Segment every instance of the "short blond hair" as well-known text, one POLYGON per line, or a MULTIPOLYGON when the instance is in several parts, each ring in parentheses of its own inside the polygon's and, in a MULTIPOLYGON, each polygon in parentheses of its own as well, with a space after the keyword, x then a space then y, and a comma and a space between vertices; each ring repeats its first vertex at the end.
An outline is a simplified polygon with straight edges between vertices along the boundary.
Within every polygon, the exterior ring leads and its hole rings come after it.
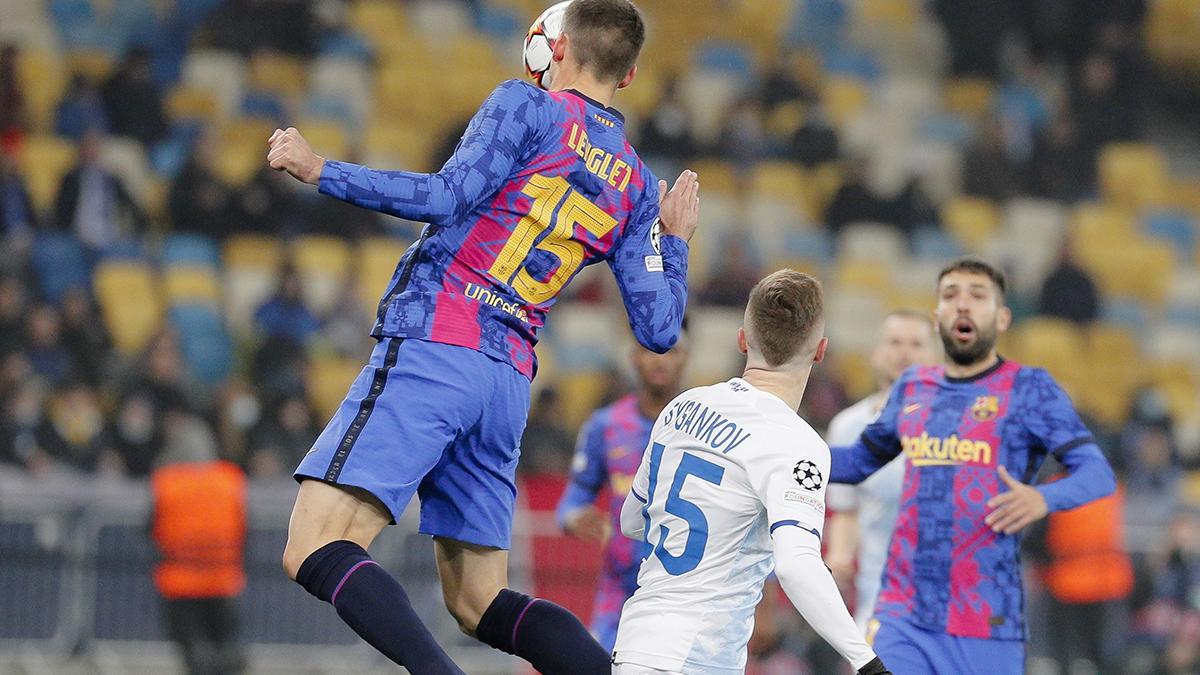
POLYGON ((823 291, 820 282, 810 275, 790 269, 784 269, 773 273, 758 282, 751 291, 746 313, 748 326, 754 338, 755 344, 770 367, 777 367, 791 360, 813 337, 823 319, 823 291))

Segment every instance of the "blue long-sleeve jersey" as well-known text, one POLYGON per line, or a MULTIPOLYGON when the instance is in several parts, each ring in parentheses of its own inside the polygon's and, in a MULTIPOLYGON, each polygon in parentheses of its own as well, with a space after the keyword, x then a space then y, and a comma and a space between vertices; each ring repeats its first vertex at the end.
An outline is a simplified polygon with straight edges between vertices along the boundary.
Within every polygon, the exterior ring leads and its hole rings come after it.
POLYGON ((636 340, 649 349, 663 353, 676 343, 685 309, 688 245, 680 238, 658 234, 659 183, 625 139, 622 114, 574 91, 546 92, 514 79, 501 84, 476 113, 454 153, 441 170, 433 174, 376 170, 343 162, 327 161, 319 181, 319 191, 357 205, 411 220, 428 222, 419 240, 404 254, 380 303, 372 336, 417 338, 473 348, 509 364, 532 379, 537 367, 534 351, 538 331, 558 294, 582 267, 604 259, 614 272, 636 340))
POLYGON ((832 448, 831 482, 858 483, 903 451, 906 465, 901 503, 876 608, 876 615, 901 616, 923 628, 964 637, 1024 640, 1023 599, 1018 537, 995 533, 985 523, 988 501, 1003 490, 996 468, 1001 465, 1023 482, 1032 482, 1047 454, 1053 454, 1069 470, 1069 477, 1039 487, 1051 511, 1072 508, 1111 493, 1116 488, 1114 473, 1064 392, 1045 371, 1002 359, 996 366, 972 378, 949 378, 942 367, 911 368, 895 383, 883 411, 852 446, 832 448))

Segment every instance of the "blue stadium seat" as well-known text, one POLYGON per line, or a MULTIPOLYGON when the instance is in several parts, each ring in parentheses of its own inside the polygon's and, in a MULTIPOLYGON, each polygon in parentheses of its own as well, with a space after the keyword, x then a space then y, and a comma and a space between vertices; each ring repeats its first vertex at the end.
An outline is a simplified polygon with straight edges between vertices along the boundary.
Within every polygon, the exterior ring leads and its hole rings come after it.
POLYGON ((204 383, 216 384, 228 376, 232 368, 233 346, 217 308, 200 304, 187 304, 173 307, 169 310, 169 317, 180 337, 182 355, 192 374, 204 383))
POLYGON ((220 261, 218 248, 213 240, 205 236, 197 234, 175 234, 168 237, 163 247, 161 259, 163 264, 167 266, 183 264, 204 266, 216 268, 220 267, 220 261))
POLYGON ((281 121, 288 118, 287 108, 281 99, 273 93, 257 91, 247 91, 242 101, 241 110, 245 116, 265 119, 275 121, 281 121))
POLYGON ((330 95, 312 95, 305 101, 305 113, 307 117, 331 121, 336 123, 348 129, 355 129, 359 123, 359 117, 344 98, 330 95))
POLYGON ((1196 245, 1196 225, 1188 214, 1177 211, 1156 211, 1145 216, 1143 223, 1144 230, 1147 234, 1164 240, 1174 248, 1178 262, 1187 264, 1196 245))
POLYGON ((1103 301, 1101 309, 1101 320, 1118 325, 1140 334, 1146 327, 1148 320, 1146 308, 1142 302, 1128 298, 1108 298, 1103 301))
POLYGON ((834 243, 825 231, 791 231, 784 236, 784 245, 790 257, 811 259, 819 261, 829 261, 834 259, 834 243))
POLYGON ((31 256, 31 264, 40 289, 42 298, 56 304, 66 291, 75 287, 90 288, 90 282, 92 262, 81 243, 69 235, 60 233, 47 233, 38 236, 32 247, 31 256))
POLYGON ((749 75, 752 70, 752 60, 747 48, 743 45, 720 41, 708 41, 699 48, 695 58, 696 65, 702 69, 714 71, 731 73, 739 75, 749 75))
POLYGON ((842 31, 848 20, 848 10, 843 0, 809 0, 803 4, 803 11, 794 12, 788 38, 791 43, 798 45, 812 46, 822 50, 831 49, 840 42, 842 31))
POLYGON ((959 115, 948 113, 934 113, 922 118, 918 124, 917 133, 924 140, 946 142, 961 146, 967 145, 975 135, 975 128, 971 122, 959 115))
POLYGON ((340 33, 336 34, 323 35, 320 40, 318 49, 321 56, 347 56, 367 62, 373 59, 373 52, 369 44, 361 37, 353 33, 340 33))
POLYGON ((507 8, 488 5, 483 5, 476 17, 476 27, 484 34, 492 39, 505 42, 515 35, 523 33, 526 28, 522 19, 515 14, 511 9, 507 8))
POLYGON ((919 258, 939 258, 950 259, 963 254, 963 249, 953 237, 935 226, 923 226, 916 229, 913 236, 913 254, 919 258))
POLYGON ((877 80, 883 71, 874 56, 866 52, 842 48, 835 48, 825 52, 822 59, 823 66, 827 74, 854 77, 873 82, 877 80))

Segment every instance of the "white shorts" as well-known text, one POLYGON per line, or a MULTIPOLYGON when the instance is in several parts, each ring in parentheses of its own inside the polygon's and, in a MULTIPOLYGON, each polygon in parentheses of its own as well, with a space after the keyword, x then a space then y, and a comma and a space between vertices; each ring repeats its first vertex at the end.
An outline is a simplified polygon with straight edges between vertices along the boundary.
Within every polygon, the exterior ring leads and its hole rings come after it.
POLYGON ((667 671, 629 663, 619 663, 614 665, 612 671, 613 675, 684 675, 677 671, 667 671))

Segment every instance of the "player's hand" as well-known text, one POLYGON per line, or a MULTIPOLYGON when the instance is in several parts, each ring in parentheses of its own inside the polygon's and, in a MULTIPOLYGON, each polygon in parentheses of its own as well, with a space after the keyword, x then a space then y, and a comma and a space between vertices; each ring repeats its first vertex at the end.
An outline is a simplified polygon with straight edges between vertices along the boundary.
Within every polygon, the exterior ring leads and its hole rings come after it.
POLYGON ((324 158, 314 153, 310 146, 297 129, 290 127, 285 130, 276 129, 268 140, 269 151, 266 158, 271 168, 280 171, 286 171, 301 182, 317 185, 325 162, 324 158))
POLYGON ((677 236, 689 242, 696 229, 699 215, 699 186, 698 175, 693 171, 685 170, 680 175, 671 190, 667 192, 667 183, 663 180, 659 180, 661 234, 677 236))
POLYGON ((985 522, 995 532, 1011 535, 1018 532, 1032 523, 1046 516, 1049 510, 1044 497, 1037 489, 1018 481, 1009 474, 1002 464, 998 470, 999 478, 1010 490, 992 498, 988 503, 988 507, 994 510, 985 518, 985 522))
POLYGON ((608 518, 593 505, 586 505, 575 510, 568 514, 565 521, 565 529, 569 534, 585 541, 592 541, 602 545, 606 543, 612 532, 612 526, 608 518))
POLYGON ((874 659, 863 666, 856 671, 856 675, 892 675, 891 671, 889 671, 877 655, 874 659))

